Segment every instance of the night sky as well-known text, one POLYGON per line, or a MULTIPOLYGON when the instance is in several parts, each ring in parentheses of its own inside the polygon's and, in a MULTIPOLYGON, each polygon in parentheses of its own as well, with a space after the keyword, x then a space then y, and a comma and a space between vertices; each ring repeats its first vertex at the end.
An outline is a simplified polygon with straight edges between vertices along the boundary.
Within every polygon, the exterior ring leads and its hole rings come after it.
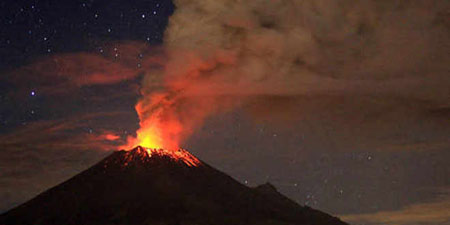
POLYGON ((166 78, 196 64, 202 76, 177 78, 187 94, 183 95, 189 104, 199 99, 218 99, 227 107, 220 107, 202 118, 190 135, 182 141, 182 146, 204 161, 251 187, 270 181, 281 192, 299 203, 336 215, 353 224, 387 224, 391 225, 450 224, 450 97, 450 24, 449 19, 450 5, 447 0, 419 1, 366 1, 356 4, 351 1, 305 1, 301 4, 291 0, 220 3, 202 0, 192 4, 188 1, 100 0, 59 1, 53 0, 4 0, 0 5, 0 213, 10 209, 91 166, 123 144, 139 127, 139 120, 134 107, 143 94, 160 88, 161 76, 166 78), (166 72, 159 72, 166 65, 166 72))

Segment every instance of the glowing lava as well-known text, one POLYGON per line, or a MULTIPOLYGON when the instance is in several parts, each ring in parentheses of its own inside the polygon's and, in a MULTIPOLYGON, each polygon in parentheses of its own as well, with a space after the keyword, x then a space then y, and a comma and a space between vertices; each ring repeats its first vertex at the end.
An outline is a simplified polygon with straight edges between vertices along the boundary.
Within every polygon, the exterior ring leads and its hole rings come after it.
POLYGON ((174 106, 174 100, 169 93, 154 93, 150 95, 144 95, 134 107, 140 119, 140 127, 136 132, 136 136, 129 136, 127 140, 127 144, 118 148, 121 149, 132 149, 127 152, 127 158, 133 159, 135 158, 142 161, 148 160, 154 156, 170 157, 170 158, 178 161, 182 161, 189 166, 196 166, 201 162, 188 152, 179 147, 180 140, 187 129, 183 125, 180 118, 177 113, 178 112, 174 106))
POLYGON ((146 146, 144 147, 149 148, 156 149, 163 148, 163 141, 161 136, 160 131, 157 127, 149 126, 151 127, 143 127, 139 129, 136 133, 137 133, 137 137, 135 137, 129 136, 127 140, 127 144, 118 148, 122 149, 130 149, 134 148, 138 146, 146 146))
POLYGON ((127 140, 127 144, 118 148, 123 149, 131 149, 140 146, 144 146, 145 148, 175 150, 179 149, 180 134, 182 133, 183 129, 182 125, 178 119, 174 116, 172 114, 171 108, 165 95, 152 95, 149 100, 142 99, 136 104, 135 108, 140 120, 140 127, 136 132, 136 137, 129 136, 127 140))
POLYGON ((200 165, 201 162, 194 156, 187 151, 183 149, 173 150, 160 149, 150 148, 146 148, 138 145, 135 149, 128 151, 125 156, 125 166, 127 166, 129 162, 136 160, 144 161, 149 160, 155 156, 160 157, 168 157, 175 161, 180 161, 191 167, 200 165))

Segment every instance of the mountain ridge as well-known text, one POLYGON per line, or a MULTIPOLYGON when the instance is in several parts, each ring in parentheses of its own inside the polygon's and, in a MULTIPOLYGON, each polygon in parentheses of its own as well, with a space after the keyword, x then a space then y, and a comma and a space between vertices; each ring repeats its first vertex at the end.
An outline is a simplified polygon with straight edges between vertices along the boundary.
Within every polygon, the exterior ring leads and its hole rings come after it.
POLYGON ((31 200, 5 213, 0 216, 0 225, 16 225, 89 224, 93 225, 120 224, 141 225, 148 224, 187 225, 194 224, 201 225, 212 224, 216 225, 281 224, 291 225, 298 224, 323 225, 321 224, 342 225, 346 224, 334 217, 308 207, 303 207, 279 193, 273 185, 266 184, 253 188, 248 187, 236 181, 232 177, 217 170, 195 157, 185 150, 178 150, 178 157, 170 151, 137 147, 130 151, 116 151, 95 165, 64 182, 40 194, 31 200))

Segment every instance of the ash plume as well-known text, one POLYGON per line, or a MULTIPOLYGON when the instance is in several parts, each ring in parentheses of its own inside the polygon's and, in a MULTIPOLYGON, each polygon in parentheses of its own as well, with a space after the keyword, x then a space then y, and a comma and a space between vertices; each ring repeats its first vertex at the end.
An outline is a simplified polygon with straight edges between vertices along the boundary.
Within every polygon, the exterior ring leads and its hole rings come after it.
POLYGON ((305 0, 244 1, 236 0, 175 0, 176 9, 169 21, 164 40, 166 56, 161 69, 148 72, 143 81, 142 96, 138 105, 141 125, 151 121, 163 124, 170 123, 175 125, 166 136, 181 142, 207 117, 218 111, 229 110, 260 96, 276 96, 287 97, 303 95, 362 95, 405 96, 434 101, 441 105, 447 105, 450 94, 448 87, 449 81, 447 63, 449 59, 449 24, 445 20, 450 4, 446 1, 393 1, 305 0))

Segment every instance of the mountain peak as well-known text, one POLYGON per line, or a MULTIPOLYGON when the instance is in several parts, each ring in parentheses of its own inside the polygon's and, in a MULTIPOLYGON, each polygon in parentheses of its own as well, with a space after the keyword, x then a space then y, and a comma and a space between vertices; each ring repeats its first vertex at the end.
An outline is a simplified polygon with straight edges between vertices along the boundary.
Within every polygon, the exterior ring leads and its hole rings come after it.
POLYGON ((256 190, 268 193, 278 193, 278 191, 274 185, 268 182, 265 183, 260 185, 254 188, 256 189, 256 190))
POLYGON ((70 225, 87 224, 104 225, 117 224, 140 225, 172 225, 176 224, 219 225, 248 225, 275 224, 296 225, 300 224, 321 225, 347 225, 338 219, 324 213, 301 206, 277 192, 273 185, 267 184, 255 189, 243 185, 227 175, 202 162, 185 150, 181 149, 173 151, 162 149, 153 149, 139 146, 130 150, 117 151, 93 166, 68 180, 42 193, 31 200, 1 215, 0 216, 0 225, 57 225, 61 224, 70 225))
POLYGON ((138 162, 145 163, 150 161, 154 159, 168 159, 175 162, 181 162, 190 167, 199 166, 201 163, 199 159, 198 159, 186 150, 182 149, 175 150, 159 149, 153 148, 149 148, 138 146, 130 150, 122 150, 118 152, 123 160, 123 165, 128 166, 134 162, 138 162))

